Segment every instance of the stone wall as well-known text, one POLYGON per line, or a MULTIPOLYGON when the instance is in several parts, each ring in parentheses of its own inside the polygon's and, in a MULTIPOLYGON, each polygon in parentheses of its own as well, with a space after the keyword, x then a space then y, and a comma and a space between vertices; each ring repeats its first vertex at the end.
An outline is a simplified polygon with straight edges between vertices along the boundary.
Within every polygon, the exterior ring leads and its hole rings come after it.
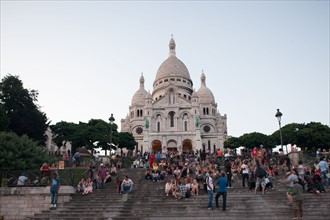
MULTIPOLYGON (((29 216, 33 216, 34 214, 42 212, 44 210, 48 210, 50 206, 50 187, 48 186, 46 187, 4 187, 0 188, 0 219, 8 220, 12 220, 23 219, 29 216)), ((72 200, 72 195, 76 192, 73 186, 61 186, 59 193, 58 202, 59 207, 65 202, 72 200)))

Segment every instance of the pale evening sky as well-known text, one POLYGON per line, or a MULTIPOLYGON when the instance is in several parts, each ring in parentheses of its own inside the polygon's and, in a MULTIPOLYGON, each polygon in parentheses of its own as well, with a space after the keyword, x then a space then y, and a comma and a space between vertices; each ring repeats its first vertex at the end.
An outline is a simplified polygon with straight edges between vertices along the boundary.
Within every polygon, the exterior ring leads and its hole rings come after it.
POLYGON ((330 121, 329 98, 329 1, 137 1, 1 1, 1 71, 1 79, 8 74, 19 75, 25 88, 38 90, 41 109, 54 124, 60 121, 75 122, 87 122, 91 119, 101 119, 107 121, 112 112, 118 125, 121 119, 127 116, 132 97, 139 87, 139 79, 142 71, 145 78, 145 89, 152 91, 158 67, 168 56, 168 44, 172 33, 175 39, 177 57, 187 66, 196 91, 200 86, 200 76, 203 69, 206 76, 206 84, 213 93, 221 115, 227 114, 228 135, 237 136, 256 131, 269 135, 279 128, 275 115, 277 107, 283 113, 282 124, 318 122, 329 125, 330 121))

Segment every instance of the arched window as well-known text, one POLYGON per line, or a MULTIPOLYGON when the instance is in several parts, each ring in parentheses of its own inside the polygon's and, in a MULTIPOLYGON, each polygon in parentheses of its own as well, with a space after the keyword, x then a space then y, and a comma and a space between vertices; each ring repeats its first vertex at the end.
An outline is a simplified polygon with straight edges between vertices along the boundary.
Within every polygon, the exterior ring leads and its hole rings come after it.
POLYGON ((160 122, 157 122, 157 132, 160 132, 160 122))
POLYGON ((174 127, 174 117, 175 113, 174 112, 170 112, 169 114, 170 118, 170 127, 174 127))
POLYGON ((139 110, 137 110, 137 117, 140 117, 139 110))
POLYGON ((184 121, 184 131, 185 131, 189 130, 187 128, 187 121, 184 121))

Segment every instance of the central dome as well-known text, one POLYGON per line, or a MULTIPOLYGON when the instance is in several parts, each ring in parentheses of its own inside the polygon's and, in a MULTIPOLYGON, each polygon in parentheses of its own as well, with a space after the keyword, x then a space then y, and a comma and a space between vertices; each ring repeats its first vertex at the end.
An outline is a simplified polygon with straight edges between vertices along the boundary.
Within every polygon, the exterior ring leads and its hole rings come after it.
POLYGON ((189 72, 187 68, 183 62, 176 57, 175 52, 175 45, 176 47, 173 37, 170 41, 169 45, 170 53, 168 58, 162 63, 158 69, 154 83, 164 78, 173 76, 176 77, 181 77, 191 81, 189 72))

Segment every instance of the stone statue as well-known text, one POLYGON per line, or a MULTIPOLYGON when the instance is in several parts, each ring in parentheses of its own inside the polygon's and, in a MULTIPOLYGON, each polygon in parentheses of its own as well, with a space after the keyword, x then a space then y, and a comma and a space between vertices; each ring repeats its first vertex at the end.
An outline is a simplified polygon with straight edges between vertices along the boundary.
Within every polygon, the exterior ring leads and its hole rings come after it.
POLYGON ((198 129, 200 125, 200 118, 201 117, 197 116, 195 118, 195 125, 198 129))
POLYGON ((149 122, 148 118, 145 118, 145 128, 147 128, 148 130, 149 126, 149 122))

